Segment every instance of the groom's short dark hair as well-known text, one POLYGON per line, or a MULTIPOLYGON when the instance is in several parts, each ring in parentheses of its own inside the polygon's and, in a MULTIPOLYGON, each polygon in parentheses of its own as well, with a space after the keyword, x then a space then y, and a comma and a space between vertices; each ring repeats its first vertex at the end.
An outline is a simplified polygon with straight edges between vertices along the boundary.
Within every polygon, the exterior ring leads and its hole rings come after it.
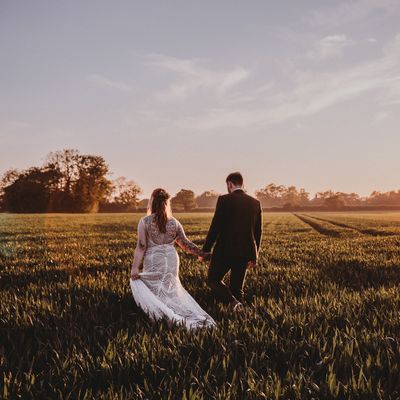
POLYGON ((228 175, 226 179, 226 183, 231 182, 236 186, 242 186, 243 184, 243 177, 240 172, 233 172, 228 175))

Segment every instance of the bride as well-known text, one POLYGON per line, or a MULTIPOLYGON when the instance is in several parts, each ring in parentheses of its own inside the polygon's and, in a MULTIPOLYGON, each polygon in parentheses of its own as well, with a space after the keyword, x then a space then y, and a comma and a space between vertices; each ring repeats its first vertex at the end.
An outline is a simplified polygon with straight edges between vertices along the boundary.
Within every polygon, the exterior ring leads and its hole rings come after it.
POLYGON ((174 246, 174 242, 188 253, 198 256, 207 257, 208 253, 204 252, 186 237, 184 230, 180 222, 172 216, 170 204, 170 195, 163 189, 159 188, 154 190, 149 201, 147 216, 141 218, 138 224, 138 237, 131 271, 130 284, 135 301, 148 315, 153 321, 165 317, 174 322, 185 325, 187 329, 215 326, 216 324, 213 318, 207 314, 181 284, 179 277, 179 256, 174 246), (143 259, 143 271, 139 273, 139 267, 143 259))

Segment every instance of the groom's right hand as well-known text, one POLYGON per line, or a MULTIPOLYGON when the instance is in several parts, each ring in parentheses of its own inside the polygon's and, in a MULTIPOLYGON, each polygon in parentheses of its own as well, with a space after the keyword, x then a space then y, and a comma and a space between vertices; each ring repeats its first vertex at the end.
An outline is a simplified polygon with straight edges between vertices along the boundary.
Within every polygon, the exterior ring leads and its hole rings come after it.
POLYGON ((199 261, 204 262, 206 262, 210 260, 211 258, 211 253, 204 253, 198 256, 199 261))

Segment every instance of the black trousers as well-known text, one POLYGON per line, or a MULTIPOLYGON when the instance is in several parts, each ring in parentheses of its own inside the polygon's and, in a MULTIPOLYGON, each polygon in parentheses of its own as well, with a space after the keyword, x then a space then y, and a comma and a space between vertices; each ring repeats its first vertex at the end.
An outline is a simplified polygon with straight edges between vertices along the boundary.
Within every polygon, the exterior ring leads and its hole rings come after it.
POLYGON ((246 258, 232 257, 216 258, 212 257, 208 272, 208 284, 217 299, 225 303, 236 301, 243 301, 243 287, 245 279, 248 261, 250 261, 246 258), (226 275, 228 271, 231 271, 230 278, 229 287, 222 281, 224 276, 226 275))

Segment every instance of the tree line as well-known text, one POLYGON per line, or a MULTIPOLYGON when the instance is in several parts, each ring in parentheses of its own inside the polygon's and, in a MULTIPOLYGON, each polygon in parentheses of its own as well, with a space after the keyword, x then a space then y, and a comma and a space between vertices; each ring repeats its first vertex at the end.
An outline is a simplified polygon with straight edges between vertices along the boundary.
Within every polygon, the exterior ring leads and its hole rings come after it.
MULTIPOLYGON (((4 173, 0 181, 0 210, 19 213, 39 212, 81 212, 85 213, 102 212, 122 212, 145 211, 149 199, 140 199, 142 191, 137 183, 124 177, 119 177, 113 180, 108 177, 110 173, 108 165, 102 156, 86 154, 81 154, 77 149, 66 149, 53 152, 48 154, 43 165, 39 167, 32 167, 25 170, 10 169, 4 173)), ((276 185, 272 183, 256 191, 255 195, 260 201, 264 208, 273 208, 292 209, 300 207, 324 207, 328 209, 340 209, 344 207, 377 206, 400 206, 400 190, 385 192, 373 191, 370 196, 362 197, 355 193, 335 192, 331 190, 316 193, 313 198, 303 187, 299 189, 295 186, 276 185)), ((171 204, 174 211, 180 211, 207 210, 215 208, 219 193, 212 191, 206 191, 199 195, 188 189, 181 189, 171 200, 171 204)))
POLYGON ((271 183, 266 186, 262 189, 256 191, 256 196, 261 202, 263 207, 293 208, 302 207, 323 207, 331 209, 338 209, 346 207, 390 206, 400 206, 400 190, 385 192, 373 191, 370 196, 362 197, 358 194, 353 192, 349 193, 329 190, 317 192, 313 197, 303 188, 299 189, 295 186, 290 186, 278 185, 271 183))

